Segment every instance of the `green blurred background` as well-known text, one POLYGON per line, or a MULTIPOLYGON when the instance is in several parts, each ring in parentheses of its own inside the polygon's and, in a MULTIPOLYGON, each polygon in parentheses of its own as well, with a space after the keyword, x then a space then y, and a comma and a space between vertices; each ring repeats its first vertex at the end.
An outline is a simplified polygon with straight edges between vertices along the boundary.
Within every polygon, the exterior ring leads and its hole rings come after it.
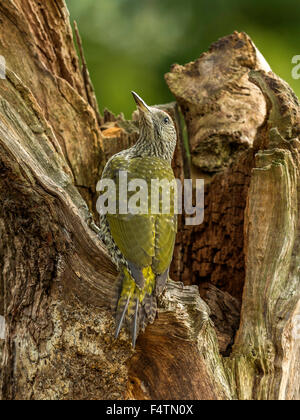
POLYGON ((184 64, 199 57, 202 52, 206 51, 211 43, 235 30, 247 32, 275 72, 289 83, 299 97, 300 93, 300 79, 294 80, 291 74, 293 66, 291 62, 293 56, 300 55, 300 0, 294 0, 162 0, 66 0, 71 16, 71 21, 76 20, 82 37, 87 63, 96 92, 101 112, 106 107, 115 113, 123 112, 129 118, 135 107, 129 90, 135 90, 151 104, 165 103, 173 99, 164 81, 164 75, 169 69, 172 63, 184 64))

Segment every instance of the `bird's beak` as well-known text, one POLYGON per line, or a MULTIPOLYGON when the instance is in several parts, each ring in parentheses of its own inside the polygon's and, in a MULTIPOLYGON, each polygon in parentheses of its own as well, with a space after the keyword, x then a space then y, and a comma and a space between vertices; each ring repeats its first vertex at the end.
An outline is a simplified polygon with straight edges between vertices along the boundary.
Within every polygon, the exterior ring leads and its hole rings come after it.
POLYGON ((139 110, 140 110, 145 113, 147 112, 151 112, 150 108, 148 106, 145 102, 138 94, 133 91, 131 92, 139 110))

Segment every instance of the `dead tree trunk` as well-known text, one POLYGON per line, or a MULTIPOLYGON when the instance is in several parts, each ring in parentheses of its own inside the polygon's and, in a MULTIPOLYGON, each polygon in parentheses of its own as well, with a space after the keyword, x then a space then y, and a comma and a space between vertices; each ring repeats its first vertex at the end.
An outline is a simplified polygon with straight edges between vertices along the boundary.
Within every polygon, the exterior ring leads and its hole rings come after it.
POLYGON ((110 155, 134 142, 139 134, 136 124, 106 112, 100 117, 85 64, 81 70, 74 46, 67 10, 63 0, 44 2, 8 0, 0 2, 0 54, 6 59, 6 79, 0 81, 0 310, 1 399, 299 399, 300 393, 299 299, 299 103, 290 88, 271 72, 249 38, 244 34, 236 33, 219 41, 193 64, 173 67, 166 80, 182 111, 187 125, 192 163, 187 159, 183 145, 178 106, 173 104, 166 105, 177 122, 179 140, 173 165, 178 178, 190 173, 206 179, 205 219, 201 227, 185 227, 181 218, 172 269, 172 278, 160 302, 158 318, 138 339, 136 352, 132 350, 125 331, 118 341, 113 340, 115 292, 118 282, 117 274, 97 236, 97 226, 92 217, 95 200, 95 188, 105 161, 110 155))

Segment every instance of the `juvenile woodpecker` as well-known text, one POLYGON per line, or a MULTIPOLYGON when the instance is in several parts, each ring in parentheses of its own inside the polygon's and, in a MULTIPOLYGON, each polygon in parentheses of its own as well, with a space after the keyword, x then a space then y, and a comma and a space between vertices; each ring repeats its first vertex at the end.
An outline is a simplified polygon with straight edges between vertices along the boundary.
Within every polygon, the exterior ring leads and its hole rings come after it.
MULTIPOLYGON (((136 93, 132 92, 139 111, 139 138, 134 146, 118 153, 111 157, 104 168, 102 179, 112 179, 117 187, 116 202, 116 214, 110 214, 100 215, 100 225, 103 241, 118 269, 122 278, 116 311, 116 338, 124 322, 131 333, 133 347, 135 347, 136 338, 140 330, 144 330, 147 324, 154 321, 157 310, 157 298, 162 292, 169 275, 169 268, 172 258, 177 228, 177 217, 174 211, 174 189, 170 194, 170 206, 167 212, 162 207, 162 192, 160 188, 159 205, 160 212, 154 214, 151 207, 151 180, 162 180, 175 181, 171 163, 175 149, 177 136, 173 120, 167 113, 157 108, 148 106, 136 93), (120 210, 119 185, 120 172, 126 172, 128 184, 132 179, 141 179, 147 181, 149 200, 148 211, 144 214, 121 214, 120 210)), ((128 192, 128 198, 134 193, 128 192)))

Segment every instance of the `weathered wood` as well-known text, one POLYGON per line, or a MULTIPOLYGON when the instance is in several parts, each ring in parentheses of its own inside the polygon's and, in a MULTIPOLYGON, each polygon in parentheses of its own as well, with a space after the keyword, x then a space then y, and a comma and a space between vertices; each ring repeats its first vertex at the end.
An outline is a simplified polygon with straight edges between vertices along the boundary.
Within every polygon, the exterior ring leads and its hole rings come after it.
MULTIPOLYGON (((188 246, 182 257, 192 268, 186 264, 181 279, 193 283, 208 281, 240 298, 243 296, 240 328, 234 342, 232 353, 224 361, 233 394, 238 399, 299 399, 299 337, 292 333, 299 318, 299 212, 298 208, 299 198, 299 102, 287 84, 271 73, 261 55, 246 35, 236 33, 217 42, 195 62, 183 67, 176 65, 166 77, 168 84, 181 106, 188 129, 193 164, 199 169, 191 168, 195 177, 207 173, 205 220, 199 228, 185 229, 188 246), (241 137, 248 138, 248 150, 242 151, 237 147, 229 157, 219 151, 220 140, 227 129, 225 146, 233 140, 241 144, 241 137), (214 64, 213 70, 219 83, 209 83, 205 70, 209 62, 214 64), (243 127, 235 137, 237 123, 243 127), (218 168, 214 163, 221 158, 221 164, 218 168), (203 164, 203 159, 214 167, 203 164), (246 85, 248 94, 243 94, 246 85), (212 141, 213 147, 206 147, 212 141), (212 174, 222 169, 222 173, 212 174)), ((232 319, 229 325, 234 335, 236 327, 232 319)), ((218 320, 214 314, 218 333, 218 320)))
MULTIPOLYGON (((88 226, 89 213, 86 205, 72 182, 72 176, 64 172, 66 162, 53 146, 51 140, 53 135, 42 115, 33 115, 31 108, 34 102, 18 97, 17 110, 3 98, 0 106, 1 208, 1 253, 6 264, 2 266, 1 275, 4 285, 4 313, 6 320, 6 336, 2 377, 2 398, 59 398, 125 398, 128 383, 127 363, 132 353, 126 334, 122 333, 121 340, 115 342, 113 338, 113 311, 118 283, 117 274, 95 234, 88 226), (39 136, 25 123, 30 120, 34 127, 39 122, 39 136)), ((170 324, 165 317, 165 325, 181 325, 180 317, 185 314, 188 323, 194 322, 199 315, 191 316, 182 301, 181 313, 176 314, 176 307, 169 310, 170 324)), ((16 76, 8 69, 6 89, 14 89, 15 85, 11 82, 16 76)), ((181 390, 173 390, 172 398, 179 397, 181 390)), ((170 284, 168 301, 176 288, 170 284)), ((156 324, 153 331, 154 337, 160 325, 156 324)), ((200 297, 194 293, 199 306, 200 297)), ((174 301, 181 298, 174 293, 174 301)))
POLYGON ((300 399, 299 379, 300 355, 300 340, 296 333, 295 325, 300 312, 300 289, 299 254, 300 227, 299 197, 300 141, 293 136, 299 135, 299 102, 287 84, 271 73, 252 72, 249 79, 260 87, 268 103, 268 118, 261 136, 256 139, 257 144, 263 144, 266 149, 258 152, 255 159, 255 166, 252 173, 245 215, 245 233, 246 275, 241 316, 241 322, 230 360, 230 368, 237 372, 236 388, 238 397, 242 399, 300 399))
POLYGON ((241 302, 233 297, 228 293, 222 291, 209 283, 202 283, 199 288, 201 297, 207 304, 210 309, 210 317, 213 322, 216 329, 220 353, 224 356, 229 356, 231 352, 236 332, 238 330, 240 319, 241 302))
MULTIPOLYGON (((1 399, 76 399, 125 398, 129 391, 128 364, 133 352, 126 333, 122 332, 120 340, 113 339, 114 322, 113 317, 118 279, 116 271, 97 237, 97 226, 93 223, 87 206, 79 192, 75 172, 87 182, 84 173, 88 170, 94 182, 93 163, 95 142, 90 149, 90 138, 102 139, 93 110, 88 104, 83 91, 75 89, 80 78, 79 72, 76 77, 63 79, 54 63, 39 63, 33 52, 37 49, 34 28, 23 21, 30 7, 31 18, 43 22, 47 28, 38 28, 49 43, 48 24, 53 26, 57 12, 61 19, 55 30, 60 38, 68 26, 66 19, 67 13, 63 3, 36 5, 28 0, 22 13, 19 3, 8 2, 0 7, 1 19, 5 20, 12 32, 11 20, 18 19, 18 29, 22 30, 31 48, 25 50, 26 64, 21 68, 12 58, 7 62, 6 79, 0 86, 0 217, 1 240, 0 244, 1 266, 1 313, 6 319, 6 334, 1 367, 1 399), (65 141, 69 141, 72 154, 68 153, 65 141), (80 127, 88 131, 80 138, 80 127), (78 133, 74 138, 74 120, 78 133), (64 137, 59 127, 64 123, 64 137), (30 67, 32 83, 28 80, 30 67), (56 118, 60 107, 60 120, 56 118), (84 153, 88 153, 88 159, 84 160, 84 153), (90 121, 95 125, 90 131, 90 121), (69 99, 65 103, 66 91, 69 99)), ((199 308, 189 315, 189 301, 176 304, 164 315, 165 325, 181 328, 182 316, 188 325, 202 321, 201 301, 197 292, 182 289, 182 293, 192 294, 199 308), (177 306, 180 310, 177 317, 177 306)), ((167 303, 173 298, 175 304, 181 295, 171 283, 168 287, 167 303)), ((192 347, 186 357, 199 353, 198 347, 186 344, 192 347)), ((18 46, 23 40, 17 31, 15 38, 10 38, 18 46)), ((177 387, 171 395, 174 399, 182 394, 182 390, 177 387)), ((100 146, 97 155, 100 168, 102 152, 100 146)), ((196 336, 184 337, 187 342, 195 340, 196 336)), ((153 331, 154 336, 159 335, 156 324, 153 331)), ((69 65, 71 59, 64 55, 69 65)), ((160 387, 155 389, 159 396, 160 387)))
POLYGON ((252 145, 258 128, 264 121, 266 109, 265 102, 261 91, 248 80, 249 70, 254 69, 271 70, 251 40, 245 33, 236 33, 223 38, 214 43, 207 52, 203 54, 195 61, 182 66, 175 64, 165 76, 168 85, 178 101, 186 121, 193 164, 203 172, 213 174, 226 168, 234 161, 239 153, 252 145))
POLYGON ((180 283, 169 282, 169 287, 164 293, 160 303, 158 318, 154 325, 148 327, 146 331, 140 338, 138 348, 130 362, 129 369, 129 397, 140 399, 161 399, 165 400, 172 399, 214 399, 231 399, 230 389, 218 350, 217 339, 209 316, 210 312, 208 307, 200 297, 196 286, 184 286, 180 283))
POLYGON ((191 172, 194 178, 203 178, 205 182, 205 204, 204 223, 197 227, 183 226, 180 233, 186 246, 182 250, 180 279, 186 284, 195 284, 208 281, 239 299, 241 298, 245 274, 244 261, 244 242, 243 231, 244 215, 251 170, 254 164, 254 155, 252 147, 256 135, 266 116, 266 105, 264 97, 259 88, 247 79, 251 69, 269 69, 268 65, 249 37, 245 33, 235 33, 214 43, 207 52, 201 55, 199 59, 184 66, 174 65, 166 77, 167 83, 180 106, 185 119, 188 132, 191 157, 191 172))
MULTIPOLYGON (((294 326, 300 312, 299 261, 299 103, 288 86, 268 70, 265 63, 247 36, 236 33, 214 44, 208 53, 186 69, 175 67, 168 81, 170 86, 178 76, 175 93, 187 121, 193 161, 199 168, 191 167, 194 177, 207 171, 206 220, 199 228, 185 228, 182 222, 171 275, 187 283, 200 283, 201 299, 197 286, 170 281, 159 302, 158 318, 138 339, 135 352, 130 346, 127 333, 123 330, 119 340, 114 339, 114 310, 119 282, 117 273, 97 236, 98 229, 90 213, 95 199, 95 187, 105 160, 119 148, 128 147, 138 136, 136 121, 127 121, 106 111, 100 119, 86 89, 87 81, 80 71, 72 40, 67 11, 63 1, 47 2, 9 0, 0 4, 1 32, 0 45, 7 57, 6 79, 0 85, 0 312, 5 317, 6 327, 4 345, 0 341, 1 369, 1 399, 120 399, 127 398, 180 399, 299 399, 300 345, 294 334, 294 326), (215 90, 201 72, 210 61, 214 63, 212 76, 222 75, 215 90), (206 89, 207 107, 200 101, 206 89), (190 99, 190 108, 186 108, 186 92, 190 99), (213 132, 213 125, 221 128, 213 132)), ((181 178, 189 169, 183 165, 183 144, 179 141, 174 164, 176 175, 181 178)), ((174 104, 165 106, 176 120, 180 134, 178 110, 174 104)))
MULTIPOLYGON (((103 166, 101 146, 101 135, 94 110, 87 101, 85 83, 80 70, 78 58, 74 46, 68 11, 63 0, 44 2, 37 2, 33 0, 10 0, 0 3, 1 30, 0 45, 1 53, 5 58, 7 68, 12 70, 21 79, 24 86, 24 90, 29 89, 34 98, 35 106, 47 121, 65 158, 74 177, 75 182, 91 209, 95 194, 95 188, 103 166)), ((14 98, 8 98, 4 89, 2 93, 4 98, 13 104, 14 98)), ((21 85, 18 92, 22 95, 21 85)))
POLYGON ((83 50, 82 42, 79 31, 78 26, 76 21, 74 21, 74 28, 76 39, 77 47, 79 51, 79 54, 81 62, 81 71, 84 83, 85 90, 87 99, 89 103, 93 109, 96 115, 97 119, 99 125, 101 125, 101 117, 97 100, 92 82, 90 76, 83 50))

